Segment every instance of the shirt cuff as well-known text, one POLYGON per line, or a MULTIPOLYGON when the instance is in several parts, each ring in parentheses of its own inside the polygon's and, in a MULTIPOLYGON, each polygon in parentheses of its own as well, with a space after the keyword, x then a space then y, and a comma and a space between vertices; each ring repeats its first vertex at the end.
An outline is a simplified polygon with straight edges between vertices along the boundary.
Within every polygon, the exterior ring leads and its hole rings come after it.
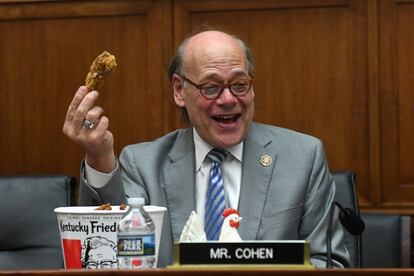
POLYGON ((101 188, 105 186, 109 181, 113 175, 117 170, 119 166, 119 162, 116 158, 116 165, 114 170, 110 173, 109 174, 100 172, 96 170, 89 166, 87 162, 85 160, 85 171, 87 183, 94 188, 101 188))

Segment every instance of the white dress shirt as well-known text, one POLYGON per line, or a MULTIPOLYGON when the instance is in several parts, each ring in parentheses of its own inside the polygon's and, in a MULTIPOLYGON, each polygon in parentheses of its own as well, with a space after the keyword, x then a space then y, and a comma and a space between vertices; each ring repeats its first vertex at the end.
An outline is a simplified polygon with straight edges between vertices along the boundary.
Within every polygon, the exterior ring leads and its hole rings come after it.
MULTIPOLYGON (((221 164, 221 170, 225 192, 226 202, 226 206, 237 209, 239 200, 241 181, 242 164, 243 146, 243 142, 229 148, 225 148, 229 153, 226 158, 221 164)), ((208 188, 209 178, 211 163, 206 157, 212 147, 203 140, 201 138, 195 129, 193 130, 194 136, 196 167, 196 212, 204 228, 204 220, 206 196, 208 188)))
MULTIPOLYGON (((226 206, 237 209, 239 201, 241 182, 242 164, 243 146, 243 142, 242 142, 234 146, 227 148, 225 148, 229 153, 221 165, 221 169, 225 192, 226 198, 226 206)), ((196 184, 195 188, 196 192, 196 212, 204 228, 204 220, 206 196, 208 185, 211 162, 206 157, 208 152, 213 148, 202 139, 201 138, 193 127, 193 136, 195 147, 196 173, 196 184)), ((85 161, 85 171, 88 184, 95 188, 102 188, 108 183, 114 172, 118 169, 118 165, 112 173, 108 174, 97 171, 91 167, 85 161)))

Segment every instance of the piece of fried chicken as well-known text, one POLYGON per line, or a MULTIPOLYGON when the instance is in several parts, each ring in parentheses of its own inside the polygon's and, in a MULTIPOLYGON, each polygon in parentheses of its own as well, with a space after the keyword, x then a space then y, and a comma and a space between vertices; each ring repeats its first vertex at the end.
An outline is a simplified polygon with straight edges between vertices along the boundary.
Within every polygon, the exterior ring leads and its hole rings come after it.
POLYGON ((105 76, 110 72, 117 66, 115 56, 106 51, 104 51, 94 60, 86 77, 85 84, 89 91, 96 89, 102 85, 105 76))

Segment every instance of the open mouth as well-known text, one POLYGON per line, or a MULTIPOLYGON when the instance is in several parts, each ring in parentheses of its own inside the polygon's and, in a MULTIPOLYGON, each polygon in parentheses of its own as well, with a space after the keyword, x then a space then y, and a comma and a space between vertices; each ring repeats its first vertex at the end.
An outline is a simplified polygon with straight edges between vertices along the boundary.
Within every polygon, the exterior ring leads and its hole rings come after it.
POLYGON ((212 118, 216 121, 220 123, 228 124, 230 123, 234 123, 238 120, 241 115, 239 114, 230 114, 232 115, 227 115, 213 116, 212 118))

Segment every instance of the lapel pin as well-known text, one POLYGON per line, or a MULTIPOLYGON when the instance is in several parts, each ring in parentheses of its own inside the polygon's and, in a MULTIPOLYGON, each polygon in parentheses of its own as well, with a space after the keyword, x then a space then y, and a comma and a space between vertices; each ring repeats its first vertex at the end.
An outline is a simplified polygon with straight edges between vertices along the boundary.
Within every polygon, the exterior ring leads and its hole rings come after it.
POLYGON ((261 155, 260 162, 261 164, 266 167, 271 165, 272 163, 272 158, 268 155, 263 155, 262 157, 261 155))

